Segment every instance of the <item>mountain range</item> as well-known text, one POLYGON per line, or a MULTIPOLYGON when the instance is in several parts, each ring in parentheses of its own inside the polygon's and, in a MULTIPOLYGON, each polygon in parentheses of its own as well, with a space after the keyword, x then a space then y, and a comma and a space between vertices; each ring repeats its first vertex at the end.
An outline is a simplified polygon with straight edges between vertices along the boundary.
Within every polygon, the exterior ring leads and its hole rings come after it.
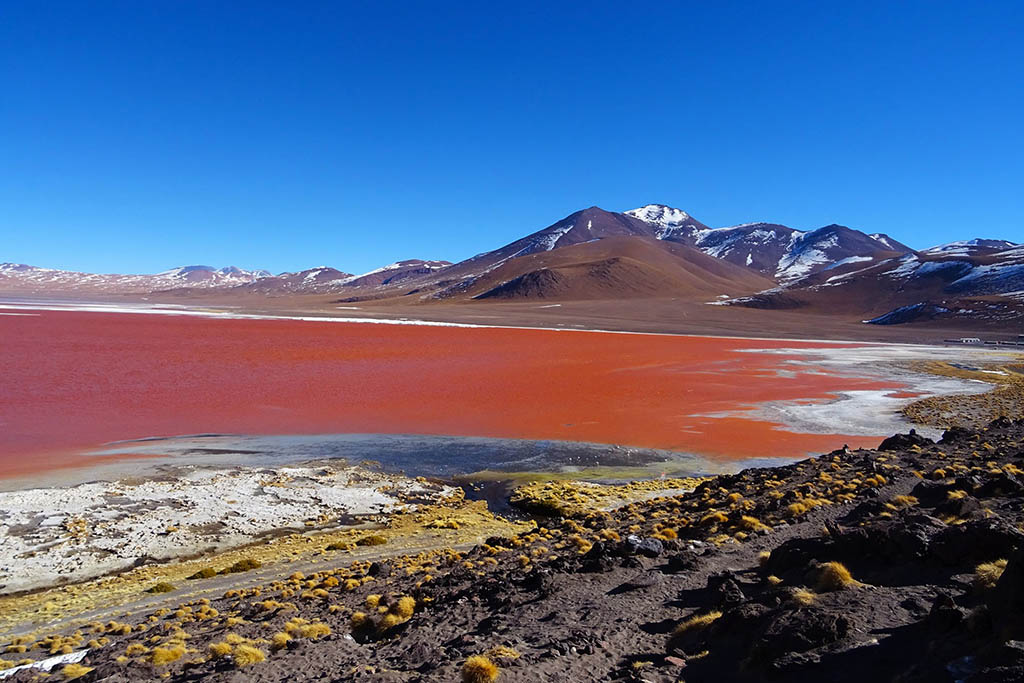
POLYGON ((731 307, 840 315, 883 326, 936 320, 1005 322, 1024 319, 1024 246, 1002 240, 970 239, 918 251, 883 233, 868 233, 834 224, 807 231, 765 221, 713 229, 678 208, 653 204, 621 213, 593 207, 583 209, 508 244, 457 263, 408 259, 357 275, 325 266, 275 275, 263 270, 186 266, 151 275, 97 275, 8 263, 0 264, 0 292, 43 294, 72 293, 142 294, 165 293, 261 295, 265 296, 328 295, 334 303, 402 302, 420 305, 468 302, 488 303, 535 300, 549 302, 667 299, 731 307))

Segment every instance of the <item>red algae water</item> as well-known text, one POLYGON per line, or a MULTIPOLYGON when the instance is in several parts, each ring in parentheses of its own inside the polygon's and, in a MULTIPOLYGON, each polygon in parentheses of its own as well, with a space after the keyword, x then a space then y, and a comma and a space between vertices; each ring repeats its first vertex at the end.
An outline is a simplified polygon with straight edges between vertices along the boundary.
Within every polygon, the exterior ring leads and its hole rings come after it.
POLYGON ((583 441, 682 451, 713 458, 794 457, 843 445, 876 445, 880 436, 796 434, 770 422, 738 417, 706 417, 769 401, 830 399, 834 391, 900 389, 898 383, 837 375, 813 368, 777 372, 792 355, 742 352, 751 349, 812 349, 825 343, 492 328, 469 328, 47 311, 34 315, 0 317, 0 478, 82 463, 78 452, 115 440, 202 433, 279 434, 334 433, 392 433, 583 441))

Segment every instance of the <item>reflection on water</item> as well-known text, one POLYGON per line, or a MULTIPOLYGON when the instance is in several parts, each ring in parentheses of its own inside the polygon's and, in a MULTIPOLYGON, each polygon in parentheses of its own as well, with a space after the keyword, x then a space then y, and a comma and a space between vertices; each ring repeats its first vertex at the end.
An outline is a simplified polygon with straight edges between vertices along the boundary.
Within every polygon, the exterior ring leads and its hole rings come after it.
POLYGON ((178 464, 265 466, 269 467, 313 461, 340 459, 352 464, 376 462, 385 470, 415 476, 450 478, 489 472, 494 474, 527 472, 564 473, 578 477, 606 480, 666 475, 677 476, 718 472, 723 467, 696 456, 669 451, 587 443, 546 440, 524 440, 416 435, 335 434, 331 435, 201 435, 119 442, 87 455, 110 455, 133 454, 160 457, 146 460, 149 465, 178 464))

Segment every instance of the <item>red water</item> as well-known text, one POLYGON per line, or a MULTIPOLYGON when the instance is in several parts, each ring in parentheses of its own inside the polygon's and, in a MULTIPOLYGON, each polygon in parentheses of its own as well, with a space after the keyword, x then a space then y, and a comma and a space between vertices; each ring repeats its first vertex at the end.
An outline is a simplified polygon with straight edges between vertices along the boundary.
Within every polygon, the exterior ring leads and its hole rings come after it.
POLYGON ((811 348, 822 344, 580 332, 354 324, 281 320, 240 320, 114 313, 42 312, 37 316, 0 316, 0 478, 75 464, 75 452, 114 440, 199 433, 407 433, 588 441, 687 451, 714 457, 797 456, 842 445, 876 445, 879 437, 795 434, 754 419, 697 417, 765 401, 829 398, 830 392, 851 389, 900 389, 897 383, 802 372, 787 378, 775 374, 787 356, 737 352, 753 348, 811 348))

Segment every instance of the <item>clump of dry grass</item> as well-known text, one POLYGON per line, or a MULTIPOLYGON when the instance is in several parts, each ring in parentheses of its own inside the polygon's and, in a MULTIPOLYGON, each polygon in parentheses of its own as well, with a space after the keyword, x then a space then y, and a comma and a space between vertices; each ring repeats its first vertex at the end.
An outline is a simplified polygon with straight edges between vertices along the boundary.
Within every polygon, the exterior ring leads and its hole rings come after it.
POLYGON ((770 530, 770 527, 757 518, 749 515, 742 515, 740 521, 740 527, 748 531, 755 532, 766 530, 770 530))
POLYGON ((461 672, 461 678, 463 683, 491 683, 498 678, 500 671, 499 667, 487 657, 482 655, 475 655, 470 657, 464 662, 461 672))
POLYGON ((361 546, 372 546, 387 544, 387 538, 381 535, 373 534, 361 538, 356 541, 356 545, 361 546))
POLYGON ((692 616, 677 625, 672 633, 672 638, 678 638, 688 633, 699 631, 704 629, 722 616, 722 612, 718 611, 712 611, 704 614, 692 616))
POLYGON ((271 649, 275 651, 287 648, 292 639, 291 635, 286 632, 278 632, 273 635, 271 639, 271 649))
POLYGON ((302 626, 299 631, 302 637, 308 639, 317 640, 331 634, 331 629, 326 623, 318 622, 302 626))
POLYGON ((232 660, 237 667, 241 667, 250 666, 265 661, 266 657, 265 653, 256 646, 248 644, 240 644, 235 646, 232 651, 232 660))
POLYGON ((262 567, 262 563, 258 560, 250 558, 246 558, 237 561, 229 567, 221 570, 220 574, 241 573, 256 569, 262 567))
POLYGON ((414 612, 416 605, 416 600, 409 596, 401 596, 395 603, 390 610, 397 615, 406 619, 411 618, 414 612))
POLYGON ((87 674, 93 670, 93 668, 85 666, 79 663, 69 663, 62 668, 61 673, 62 677, 66 680, 73 680, 81 677, 87 674))
POLYGON ((803 606, 808 606, 812 604, 816 597, 814 593, 804 588, 798 588, 792 592, 791 597, 792 601, 798 605, 803 606))
POLYGON ((209 656, 214 659, 220 659, 226 657, 231 654, 232 648, 232 644, 225 642, 214 642, 209 644, 208 649, 209 656))
POLYGON ((854 579, 848 569, 841 563, 832 561, 821 564, 817 571, 817 582, 815 588, 817 592, 824 592, 837 591, 862 585, 854 579))
POLYGON ((186 650, 183 645, 176 645, 172 646, 155 648, 150 652, 149 661, 153 664, 157 666, 165 665, 177 660, 184 656, 186 650))
POLYGON ((217 571, 211 567, 204 567, 186 578, 192 580, 212 578, 217 575, 217 571))
POLYGON ((145 592, 155 594, 171 592, 177 589, 173 584, 166 582, 160 582, 148 588, 145 592))
POLYGON ((976 567, 972 583, 975 588, 979 590, 985 590, 993 588, 997 583, 1005 570, 1007 563, 1007 559, 999 559, 992 562, 984 563, 980 564, 976 567))

